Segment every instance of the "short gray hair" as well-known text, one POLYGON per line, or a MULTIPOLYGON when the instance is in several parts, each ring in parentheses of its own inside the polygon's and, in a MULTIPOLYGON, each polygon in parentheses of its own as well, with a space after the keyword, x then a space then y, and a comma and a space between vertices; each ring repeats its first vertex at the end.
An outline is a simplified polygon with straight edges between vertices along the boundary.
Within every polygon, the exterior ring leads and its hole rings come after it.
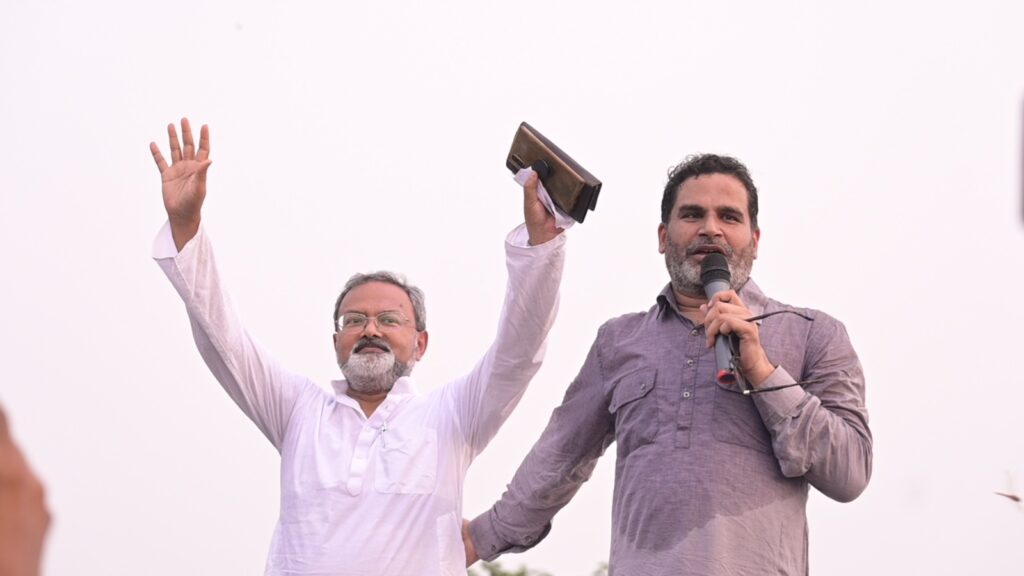
POLYGON ((376 271, 368 273, 358 273, 349 278, 335 302, 333 317, 336 326, 339 317, 340 305, 349 292, 361 285, 373 282, 380 282, 394 285, 402 289, 408 296, 413 306, 415 328, 419 332, 426 331, 426 322, 425 299, 423 291, 419 288, 408 283, 404 276, 390 271, 376 271))

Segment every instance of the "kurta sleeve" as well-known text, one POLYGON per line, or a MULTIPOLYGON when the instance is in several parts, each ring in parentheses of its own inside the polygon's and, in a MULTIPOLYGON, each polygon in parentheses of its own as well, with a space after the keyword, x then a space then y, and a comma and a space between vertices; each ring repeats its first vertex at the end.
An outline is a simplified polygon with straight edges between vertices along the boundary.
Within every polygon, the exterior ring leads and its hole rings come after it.
POLYGON ((256 425, 279 451, 293 409, 302 391, 316 385, 300 376, 285 371, 255 342, 242 325, 221 282, 209 238, 202 228, 179 252, 175 249, 169 226, 165 225, 154 241, 153 256, 183 301, 190 321, 195 342, 202 357, 215 377, 231 398, 256 425))
MULTIPOLYGON (((791 477, 805 477, 810 484, 829 497, 842 502, 852 501, 866 488, 872 471, 872 442, 865 401, 865 382, 862 368, 843 325, 826 314, 818 313, 808 332, 800 381, 803 385, 753 395, 754 401, 771 436, 773 450, 784 475, 791 477)), ((780 365, 762 386, 769 388, 797 381, 780 365)))
POLYGON ((483 357, 468 374, 449 385, 447 389, 456 418, 472 459, 489 443, 521 398, 527 386, 540 367, 545 353, 547 335, 556 317, 564 261, 566 237, 564 233, 539 246, 527 246, 525 225, 521 225, 508 235, 505 245, 508 280, 497 332, 492 344, 483 357))
POLYGON ((570 501, 579 489, 591 476, 599 458, 614 439, 614 420, 609 411, 609 399, 600 360, 599 346, 601 334, 593 346, 582 369, 567 391, 561 405, 555 409, 546 428, 518 469, 506 491, 494 506, 471 522, 470 529, 477 554, 489 562, 505 552, 520 552, 534 546, 546 536, 556 513, 570 501))

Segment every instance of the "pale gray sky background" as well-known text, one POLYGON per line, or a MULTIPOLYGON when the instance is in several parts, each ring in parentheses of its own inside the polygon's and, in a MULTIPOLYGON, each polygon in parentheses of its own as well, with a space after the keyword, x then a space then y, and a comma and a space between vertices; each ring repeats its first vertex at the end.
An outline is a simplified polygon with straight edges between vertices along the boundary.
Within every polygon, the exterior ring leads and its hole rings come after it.
MULTIPOLYGON (((329 3, 253 1, 169 2, 6 2, 0 9, 0 245, 5 269, 0 287, 1 400, 30 459, 46 481, 55 521, 47 550, 48 575, 259 574, 277 514, 277 453, 213 381, 193 347, 182 305, 149 256, 150 242, 164 218, 149 141, 166 146, 165 125, 185 115, 212 128, 212 159, 205 221, 235 300, 250 329, 286 365, 325 383, 337 373, 330 341, 332 300, 350 273, 379 268, 400 269, 427 291, 432 346, 415 374, 423 386, 435 386, 469 369, 493 333, 504 283, 502 239, 521 218, 521 193, 502 164, 517 123, 526 119, 569 151, 605 183, 597 211, 571 233, 561 313, 549 343, 547 362, 511 419, 472 469, 467 482, 465 513, 473 516, 496 500, 581 364, 599 325, 610 316, 648 308, 667 278, 655 239, 666 168, 694 151, 731 153, 747 162, 761 191, 763 237, 754 276, 767 293, 785 302, 821 308, 844 321, 865 366, 875 446, 874 480, 859 500, 841 506, 813 492, 809 509, 812 571, 817 574, 1019 574, 1024 564, 1024 511, 994 491, 1024 490, 1024 384, 1021 348, 1024 236, 1021 189, 1024 5, 1019 2, 554 2, 329 3)), ((535 550, 504 560, 565 576, 587 575, 608 553, 613 450, 535 550)))

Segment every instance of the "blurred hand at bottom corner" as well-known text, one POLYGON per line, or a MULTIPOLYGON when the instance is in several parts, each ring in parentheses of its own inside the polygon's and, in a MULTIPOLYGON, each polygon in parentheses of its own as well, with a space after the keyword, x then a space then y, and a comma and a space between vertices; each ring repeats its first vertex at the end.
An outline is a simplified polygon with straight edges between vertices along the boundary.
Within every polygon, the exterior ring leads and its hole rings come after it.
POLYGON ((45 536, 50 523, 50 516, 46 506, 43 486, 30 468, 24 456, 12 438, 5 413, 0 406, 0 576, 39 576, 41 559, 45 536))

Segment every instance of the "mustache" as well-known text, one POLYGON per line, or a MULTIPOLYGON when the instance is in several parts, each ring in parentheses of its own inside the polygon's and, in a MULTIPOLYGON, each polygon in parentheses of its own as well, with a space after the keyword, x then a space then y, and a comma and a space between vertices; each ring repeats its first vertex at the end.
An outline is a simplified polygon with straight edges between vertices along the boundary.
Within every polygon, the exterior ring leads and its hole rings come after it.
POLYGON ((356 344, 353 349, 354 354, 368 347, 373 347, 386 352, 393 352, 385 340, 381 338, 363 337, 356 344))
POLYGON ((709 252, 708 251, 713 248, 722 253, 727 257, 733 257, 734 250, 725 241, 717 241, 710 239, 699 239, 687 245, 685 253, 687 257, 696 254, 709 252))

